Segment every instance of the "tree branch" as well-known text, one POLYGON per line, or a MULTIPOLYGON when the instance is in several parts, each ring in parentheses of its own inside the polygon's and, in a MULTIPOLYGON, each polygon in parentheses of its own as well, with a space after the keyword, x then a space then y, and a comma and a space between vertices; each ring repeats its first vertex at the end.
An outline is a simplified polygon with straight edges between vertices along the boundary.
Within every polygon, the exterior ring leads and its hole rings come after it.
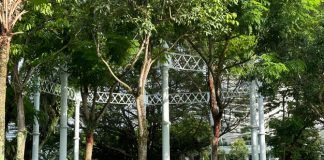
POLYGON ((104 114, 107 110, 111 103, 112 99, 113 90, 117 84, 117 82, 113 84, 109 91, 109 94, 108 99, 103 108, 100 112, 99 110, 99 115, 98 113, 96 117, 98 118, 95 119, 96 123, 99 123, 100 119, 102 118, 104 114))
POLYGON ((87 99, 89 95, 87 86, 81 86, 81 93, 82 103, 82 107, 84 115, 86 120, 89 120, 89 116, 88 105, 88 99, 87 99), (84 88, 83 90, 82 88, 83 88, 84 88))
POLYGON ((136 56, 132 59, 130 64, 125 67, 125 68, 129 68, 132 69, 137 61, 144 48, 145 42, 146 44, 147 39, 144 39, 142 43, 140 48, 136 54, 136 56))
POLYGON ((98 96, 97 91, 98 93, 98 88, 99 87, 95 86, 92 88, 94 89, 93 93, 93 97, 91 107, 91 115, 90 118, 92 122, 96 117, 95 116, 95 114, 96 100, 98 96))
POLYGON ((100 57, 102 61, 106 66, 108 69, 108 70, 110 73, 114 78, 116 80, 130 92, 133 92, 133 89, 127 84, 121 80, 115 75, 110 66, 108 62, 103 59, 104 58, 100 56, 100 57))
POLYGON ((9 14, 9 18, 10 20, 12 16, 17 7, 22 1, 20 0, 16 0, 13 6, 11 6, 10 10, 9 8, 10 12, 9 14))
POLYGON ((222 69, 223 71, 237 66, 245 63, 251 60, 250 58, 248 59, 246 59, 239 62, 237 62, 225 67, 222 69))
POLYGON ((215 73, 211 71, 213 71, 212 66, 209 65, 209 61, 207 59, 196 45, 187 37, 186 38, 186 39, 194 50, 196 51, 203 60, 207 66, 208 70, 212 72, 210 73, 214 76, 212 77, 215 77, 214 74, 215 73))
POLYGON ((11 24, 11 28, 12 28, 16 25, 15 24, 18 20, 19 19, 21 18, 23 14, 28 13, 26 12, 29 12, 24 10, 18 14, 12 22, 11 24))

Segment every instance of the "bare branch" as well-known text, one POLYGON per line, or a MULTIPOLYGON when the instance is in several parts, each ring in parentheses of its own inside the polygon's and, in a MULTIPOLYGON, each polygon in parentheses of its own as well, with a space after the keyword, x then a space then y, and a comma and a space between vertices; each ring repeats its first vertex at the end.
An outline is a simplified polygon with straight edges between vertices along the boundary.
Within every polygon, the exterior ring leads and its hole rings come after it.
POLYGON ((18 14, 12 22, 11 25, 12 29, 15 25, 15 24, 18 20, 19 19, 21 18, 23 14, 27 13, 29 11, 24 10, 18 14))
POLYGON ((20 0, 16 0, 14 4, 14 6, 13 4, 9 10, 10 10, 9 17, 9 19, 11 19, 13 14, 14 14, 15 11, 17 7, 22 1, 20 0))
POLYGON ((187 36, 188 36, 188 34, 184 34, 180 36, 176 39, 176 40, 172 45, 172 46, 168 48, 163 50, 162 52, 167 52, 174 48, 177 43, 183 38, 187 36))
POLYGON ((20 34, 23 34, 25 32, 13 32, 15 33, 10 33, 11 37, 12 36, 20 34))
POLYGON ((194 50, 196 51, 206 64, 207 67, 214 79, 216 78, 214 77, 216 77, 214 72, 213 71, 212 66, 210 65, 208 60, 207 59, 196 45, 187 37, 186 39, 194 50))
POLYGON ((248 59, 246 59, 239 62, 237 62, 223 68, 223 70, 226 70, 237 66, 245 63, 251 60, 250 58, 248 59))
POLYGON ((113 90, 117 84, 116 82, 111 88, 109 92, 109 94, 108 99, 103 108, 100 112, 99 110, 99 114, 95 117, 98 117, 95 119, 96 123, 99 123, 100 120, 106 112, 111 103, 112 99, 113 90))
POLYGON ((4 16, 4 24, 3 24, 6 29, 8 29, 9 25, 8 27, 9 24, 8 21, 9 23, 8 18, 8 0, 3 0, 4 12, 3 10, 4 14, 3 12, 4 16))
POLYGON ((129 91, 132 92, 133 92, 133 89, 127 84, 121 80, 115 75, 110 66, 108 62, 103 59, 104 58, 100 56, 100 58, 104 64, 105 64, 108 69, 109 72, 115 79, 116 80, 129 91))
POLYGON ((130 64, 125 67, 127 68, 133 68, 133 67, 137 61, 144 48, 144 46, 146 43, 147 39, 144 39, 142 43, 140 48, 136 54, 136 56, 132 59, 130 64))

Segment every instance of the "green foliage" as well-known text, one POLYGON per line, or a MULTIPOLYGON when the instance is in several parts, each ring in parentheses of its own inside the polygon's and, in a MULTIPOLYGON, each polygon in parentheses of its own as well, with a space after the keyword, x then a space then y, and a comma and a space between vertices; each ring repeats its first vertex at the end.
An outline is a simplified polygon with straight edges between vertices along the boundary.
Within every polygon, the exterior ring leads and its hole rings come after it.
MULTIPOLYGON (((221 160, 226 160, 226 158, 227 156, 225 151, 221 149, 218 151, 218 159, 221 160)), ((206 157, 206 159, 207 159, 207 158, 206 157)))
POLYGON ((265 81, 266 83, 270 83, 280 78, 282 74, 284 74, 288 72, 289 70, 285 64, 281 62, 280 61, 276 56, 275 54, 264 54, 260 56, 261 61, 260 65, 256 65, 255 68, 257 72, 257 75, 261 76, 261 79, 265 81))
POLYGON ((253 49, 257 43, 256 36, 248 35, 242 35, 230 40, 229 45, 230 46, 226 55, 226 66, 232 66, 232 67, 228 69, 229 73, 236 75, 240 75, 243 76, 247 75, 251 71, 253 66, 252 67, 250 63, 247 63, 252 60, 256 57, 254 52, 253 49), (233 65, 239 62, 245 62, 239 65, 233 65))
POLYGON ((229 10, 225 7, 228 5, 234 5, 238 2, 234 0, 229 1, 201 0, 195 0, 193 1, 186 1, 184 2, 180 1, 179 4, 180 8, 175 8, 174 17, 175 23, 190 26, 197 27, 198 30, 206 36, 214 36, 219 35, 219 33, 229 32, 231 28, 227 27, 227 24, 238 26, 237 17, 237 13, 233 12, 229 12, 229 10))
POLYGON ((118 35, 108 35, 106 43, 107 51, 109 52, 107 52, 110 56, 110 61, 117 65, 118 65, 122 66, 129 62, 130 59, 129 58, 134 56, 137 52, 140 46, 137 40, 130 40, 129 38, 118 35))
POLYGON ((299 159, 302 158, 308 160, 318 159, 318 155, 321 150, 320 142, 320 138, 316 129, 312 127, 306 127, 305 123, 303 120, 296 117, 292 117, 286 119, 282 121, 277 119, 272 119, 269 124, 270 128, 274 129, 274 136, 269 138, 269 145, 273 146, 273 153, 276 157, 280 157, 285 156, 285 158, 299 159))
MULTIPOLYGON (((289 117, 283 120, 275 119, 270 122, 270 126, 274 131, 274 136, 270 138, 270 143, 274 148, 275 155, 281 157, 284 153, 294 159, 306 158, 315 159, 319 145, 317 131, 312 127, 323 114, 323 69, 324 37, 323 0, 296 0, 292 1, 282 0, 215 0, 141 1, 97 0, 73 1, 57 0, 53 1, 43 0, 27 1, 24 9, 29 11, 15 27, 15 31, 21 31, 25 34, 16 35, 11 46, 10 68, 23 58, 25 63, 21 71, 21 75, 27 75, 29 69, 39 65, 44 77, 56 77, 49 71, 63 64, 68 64, 69 68, 71 84, 78 88, 82 85, 91 88, 111 85, 113 80, 98 56, 101 55, 110 62, 112 67, 117 74, 127 65, 137 52, 144 37, 151 34, 149 50, 153 53, 153 57, 163 63, 166 59, 163 44, 176 45, 171 51, 181 50, 194 55, 197 51, 187 41, 191 40, 215 71, 215 75, 220 76, 225 73, 239 75, 248 75, 263 81, 265 88, 273 91, 271 97, 275 97, 279 87, 289 88, 288 95, 294 97, 294 102, 288 102, 289 117), (173 43, 181 36, 178 43, 173 43)), ((136 158, 136 113, 132 113, 136 108, 127 109, 113 106, 108 109, 108 116, 100 123, 95 135, 98 141, 95 145, 95 158, 103 159, 111 155, 116 159, 136 158)), ((171 147, 173 160, 183 153, 199 152, 205 150, 210 141, 210 128, 209 124, 200 113, 195 115, 175 108, 171 131, 171 147)), ((44 127, 41 135, 50 135, 43 149, 49 154, 42 159, 57 158, 57 150, 52 150, 52 146, 58 143, 57 127, 59 106, 55 104, 47 104, 38 115, 39 119, 44 127)), ((149 159, 155 159, 161 150, 160 108, 148 108, 148 116, 150 137, 149 144, 149 159)), ((190 73, 190 79, 185 83, 180 83, 186 77, 179 73, 173 73, 174 77, 170 82, 170 92, 206 90, 205 81, 200 78, 204 75, 200 73, 190 73)), ((9 103, 15 95, 8 85, 7 102, 7 120, 14 121, 16 112, 14 103, 9 103)), ((139 61, 131 72, 125 76, 125 81, 130 83, 131 87, 136 86, 138 71, 143 58, 139 56, 139 61)), ((244 141, 238 140, 232 146, 233 150, 232 155, 236 160, 245 156, 244 141)), ((159 86, 155 88, 147 88, 147 93, 155 93, 161 85, 154 81, 160 77, 160 71, 152 71, 150 86, 159 86)), ((34 112, 31 103, 26 98, 27 120, 29 127, 32 125, 34 112)), ((8 145, 7 153, 12 153, 14 149, 13 145, 8 145)), ((193 106, 185 106, 193 110, 198 109, 193 106)), ((54 103, 54 97, 46 97, 54 103)), ((103 109, 100 104, 94 109, 103 109)))
POLYGON ((242 139, 236 139, 231 145, 231 149, 229 153, 229 158, 235 160, 245 160, 248 155, 249 151, 247 147, 246 146, 245 141, 242 139))
POLYGON ((35 5, 35 10, 40 12, 41 13, 45 15, 49 15, 49 16, 53 15, 53 11, 54 12, 52 8, 52 4, 50 3, 42 3, 38 5, 35 5))
POLYGON ((77 84, 83 86, 87 86, 91 85, 93 87, 98 86, 102 86, 106 85, 110 77, 107 70, 106 70, 104 65, 98 57, 96 51, 95 44, 91 41, 78 41, 74 43, 76 44, 72 44, 71 49, 73 49, 71 53, 71 61, 70 68, 72 75, 72 81, 73 79, 75 85, 77 84))
POLYGON ((254 34, 260 34, 263 25, 265 20, 265 16, 268 10, 268 3, 267 1, 253 0, 240 0, 239 3, 239 7, 235 8, 236 12, 241 15, 238 19, 239 26, 238 29, 244 33, 253 35, 254 34))
POLYGON ((192 115, 188 114, 183 120, 173 124, 171 128, 171 148, 171 152, 173 153, 172 157, 176 158, 185 153, 191 153, 195 151, 208 145, 209 144, 210 134, 211 132, 209 123, 200 119, 200 120, 192 115))

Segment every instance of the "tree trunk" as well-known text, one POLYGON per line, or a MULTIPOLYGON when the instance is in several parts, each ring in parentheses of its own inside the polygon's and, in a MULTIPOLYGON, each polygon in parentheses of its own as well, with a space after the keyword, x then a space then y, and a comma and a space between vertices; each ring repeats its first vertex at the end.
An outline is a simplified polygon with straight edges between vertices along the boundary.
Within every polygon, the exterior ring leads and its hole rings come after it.
POLYGON ((6 89, 7 69, 7 64, 9 59, 10 39, 12 38, 5 36, 1 36, 0 51, 0 160, 4 160, 5 156, 5 126, 6 128, 5 121, 5 107, 6 93, 6 89))
POLYGON ((91 131, 87 133, 86 138, 86 147, 85 160, 91 160, 92 158, 92 154, 94 142, 93 131, 91 131))
POLYGON ((16 96, 17 96, 17 104, 18 112, 17 123, 18 127, 17 140, 17 146, 16 159, 19 160, 24 160, 25 147, 25 143, 27 135, 27 133, 25 123, 25 117, 24 106, 24 102, 23 104, 24 97, 21 91, 19 91, 16 96))
POLYGON ((138 134, 138 160, 146 160, 147 158, 147 144, 148 138, 147 121, 145 112, 144 97, 144 92, 141 92, 139 96, 137 97, 136 98, 136 104, 138 115, 138 123, 139 127, 138 134))
POLYGON ((147 40, 145 46, 145 54, 144 59, 140 73, 140 76, 138 80, 138 88, 137 92, 135 96, 136 105, 137 109, 138 123, 138 160, 147 160, 147 152, 148 132, 148 127, 147 129, 148 124, 146 116, 146 105, 144 101, 145 99, 145 86, 148 74, 153 63, 151 50, 150 49, 150 35, 146 36, 147 40))
POLYGON ((217 160, 218 156, 218 151, 219 139, 221 128, 221 119, 222 115, 217 115, 214 119, 213 133, 212 146, 212 160, 217 160))
POLYGON ((218 103, 217 98, 219 99, 219 93, 217 93, 217 91, 219 92, 219 89, 215 87, 215 84, 214 79, 211 72, 209 70, 208 75, 208 86, 210 94, 210 108, 212 115, 214 124, 213 129, 213 136, 211 144, 212 146, 212 160, 217 160, 218 156, 217 158, 218 145, 221 127, 221 124, 222 112, 220 108, 218 103))

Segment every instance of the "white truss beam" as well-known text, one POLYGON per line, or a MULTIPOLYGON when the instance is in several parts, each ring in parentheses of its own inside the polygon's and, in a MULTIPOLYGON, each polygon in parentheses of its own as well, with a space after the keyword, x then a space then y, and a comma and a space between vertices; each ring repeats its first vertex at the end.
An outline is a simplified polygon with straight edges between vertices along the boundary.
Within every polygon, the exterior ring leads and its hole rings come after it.
MULTIPOLYGON (((45 80, 40 80, 40 88, 41 92, 51 94, 57 96, 61 96, 61 84, 56 83, 45 80)), ((67 87, 67 90, 68 94, 67 92, 68 96, 67 94, 69 100, 74 100, 75 98, 75 92, 73 88, 71 88, 67 87)))
MULTIPOLYGON (((169 98, 170 104, 174 105, 179 104, 190 104, 209 103, 209 92, 192 92, 190 93, 175 93, 169 94, 169 98)), ((111 104, 124 105, 130 105, 135 103, 135 99, 132 94, 120 93, 112 93, 112 97, 111 104)), ((59 84, 43 80, 41 82, 41 92, 48 93, 53 95, 60 96, 61 91, 60 89, 61 85, 59 84)), ((248 96, 248 92, 245 87, 244 89, 239 89, 235 91, 230 91, 226 90, 222 91, 223 95, 223 99, 228 99, 233 98, 237 99, 244 98, 248 96)), ((148 97, 148 105, 162 105, 162 94, 149 94, 148 97)), ((103 104, 107 103, 109 96, 110 92, 97 92, 96 103, 103 104)), ((68 88, 68 99, 75 101, 75 92, 73 88, 68 88)), ((92 102, 93 94, 91 93, 88 98, 88 102, 92 102)))
MULTIPOLYGON (((132 94, 120 93, 112 93, 112 99, 110 103, 113 104, 121 104, 128 105, 135 104, 135 98, 132 94)), ((108 92, 97 92, 96 101, 96 103, 104 104, 108 101, 110 93, 108 92)), ((88 102, 92 102, 94 97, 92 93, 90 93, 88 98, 88 102)))
POLYGON ((171 69, 180 70, 194 71, 203 72, 205 73, 207 70, 207 68, 204 61, 203 60, 200 56, 196 56, 184 54, 172 53, 170 55, 170 63, 169 65, 171 69))

